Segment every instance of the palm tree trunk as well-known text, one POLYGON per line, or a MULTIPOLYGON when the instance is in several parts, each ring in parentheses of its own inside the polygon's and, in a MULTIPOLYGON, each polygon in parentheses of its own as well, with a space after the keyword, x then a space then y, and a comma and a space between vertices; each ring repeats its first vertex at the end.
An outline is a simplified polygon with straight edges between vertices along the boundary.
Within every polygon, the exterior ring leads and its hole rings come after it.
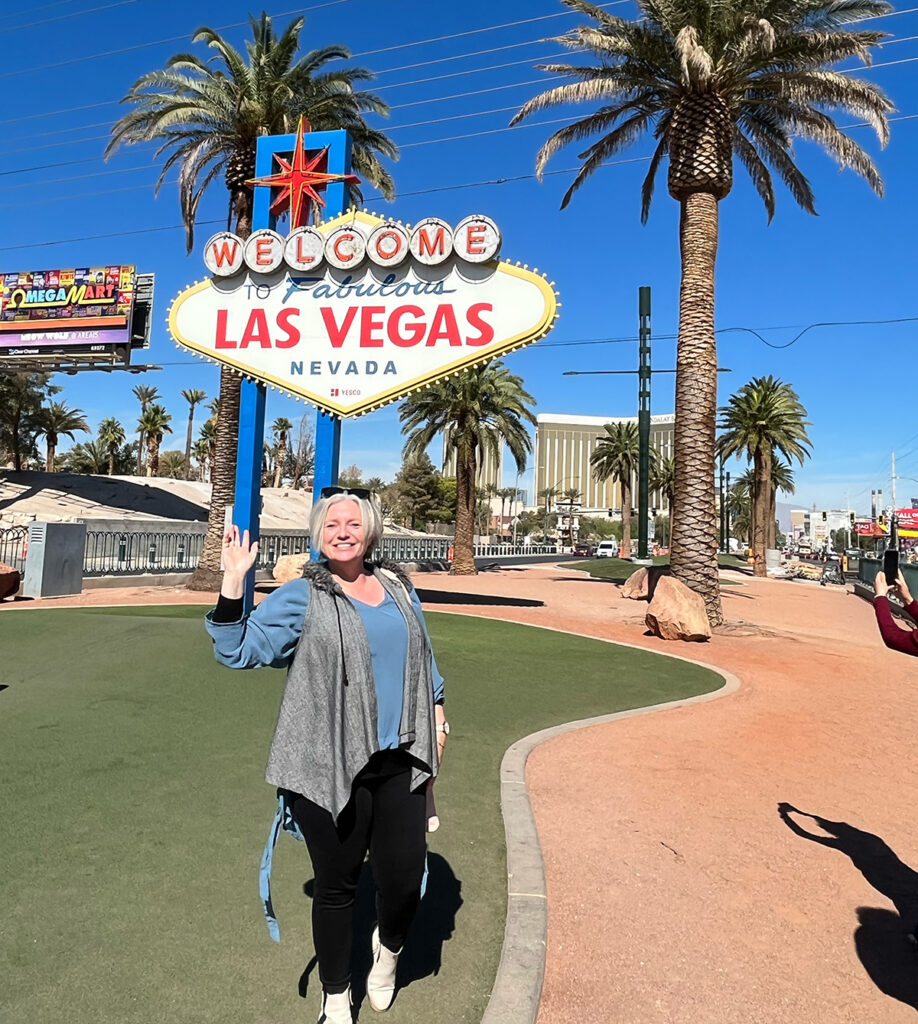
POLYGON ((47 440, 46 467, 46 472, 50 473, 54 471, 54 463, 56 448, 56 443, 49 438, 47 440))
POLYGON ((114 475, 114 468, 115 452, 113 447, 109 447, 109 452, 108 473, 109 477, 114 475))
POLYGON ((776 507, 776 491, 772 485, 769 489, 770 494, 769 515, 767 533, 767 547, 774 550, 777 546, 776 507))
POLYGON ((477 573, 474 561, 474 537, 476 502, 476 453, 473 446, 461 446, 457 451, 457 502, 453 560, 451 574, 460 575, 473 575, 477 573))
POLYGON ((771 497, 770 468, 771 452, 765 447, 756 448, 754 459, 755 489, 753 512, 753 555, 755 576, 762 577, 767 576, 765 553, 768 535, 768 519, 770 511, 771 497))
POLYGON ((220 378, 220 412, 217 418, 215 448, 210 468, 212 490, 208 516, 208 527, 198 564, 187 586, 192 590, 219 590, 222 580, 220 565, 224 528, 225 508, 234 504, 238 426, 242 378, 228 367, 222 366, 220 378))
POLYGON ((139 431, 138 447, 136 467, 136 475, 138 476, 142 475, 143 469, 143 453, 145 446, 145 435, 143 431, 139 431))
POLYGON ((632 492, 630 479, 623 476, 621 480, 622 504, 622 549, 619 557, 631 559, 631 526, 632 492))
POLYGON ((698 192, 681 201, 680 240, 682 267, 675 395, 675 487, 672 532, 671 567, 675 576, 703 597, 710 625, 715 626, 724 621, 719 592, 714 478, 717 395, 717 359, 714 320, 715 268, 718 240, 718 202, 712 194, 698 192))
POLYGON ((286 460, 286 435, 282 432, 278 443, 278 449, 276 458, 277 462, 275 469, 273 487, 278 488, 281 486, 283 477, 283 470, 286 460))
POLYGON ((668 547, 671 552, 672 546, 673 514, 673 502, 671 498, 668 504, 668 547))
POLYGON ((191 471, 191 454, 193 427, 194 406, 190 404, 186 439, 184 477, 185 480, 189 480, 191 471))

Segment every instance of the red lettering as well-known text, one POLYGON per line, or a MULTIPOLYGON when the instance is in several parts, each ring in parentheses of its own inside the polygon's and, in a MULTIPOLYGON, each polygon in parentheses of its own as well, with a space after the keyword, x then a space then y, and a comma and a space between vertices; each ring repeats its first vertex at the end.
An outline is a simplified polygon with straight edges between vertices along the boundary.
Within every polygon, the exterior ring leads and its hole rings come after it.
POLYGON ((479 333, 476 338, 470 335, 466 337, 466 344, 470 346, 482 346, 492 342, 494 335, 493 326, 483 320, 481 314, 486 311, 490 313, 493 309, 492 303, 477 303, 469 307, 466 317, 470 326, 477 329, 479 333))
POLYGON ((215 335, 215 349, 229 349, 236 348, 236 340, 228 339, 226 335, 227 328, 228 310, 220 308, 217 312, 217 319, 215 335))
POLYGON ((255 245, 256 251, 256 257, 255 261, 259 266, 268 265, 272 262, 272 250, 274 243, 273 239, 269 237, 257 238, 255 245))
POLYGON ((375 244, 377 254, 382 259, 386 260, 391 259, 398 255, 403 245, 403 238, 399 233, 390 230, 382 232, 377 236, 375 244), (383 248, 383 240, 394 240, 394 247, 383 248))
POLYGON ((426 330, 426 326, 422 320, 416 319, 412 322, 402 325, 402 319, 406 316, 411 316, 417 318, 423 317, 424 313, 423 309, 416 305, 398 306, 389 316, 387 324, 387 331, 390 341, 400 347, 412 347, 420 341, 426 330))
POLYGON ((484 237, 486 229, 485 225, 481 224, 473 224, 468 226, 466 233, 466 253, 472 255, 481 254, 485 252, 484 243, 484 237))
POLYGON ((443 304, 438 306, 434 316, 426 343, 427 347, 435 346, 439 340, 444 339, 448 341, 451 346, 461 346, 462 342, 459 332, 454 310, 452 306, 443 304))
POLYGON ((285 308, 277 315, 277 323, 279 328, 285 332, 285 337, 276 339, 275 347, 281 349, 291 348, 299 343, 301 335, 298 327, 290 322, 293 317, 299 314, 300 310, 296 308, 285 308))
POLYGON ((264 309, 254 308, 250 313, 249 318, 240 341, 239 348, 246 348, 250 343, 255 342, 263 348, 271 348, 271 340, 264 309))
POLYGON ((337 349, 341 347, 357 313, 357 307, 351 307, 347 310, 340 328, 336 323, 333 309, 329 307, 321 307, 320 310, 332 347, 337 349))
POLYGON ((349 252, 343 252, 339 249, 342 243, 352 243, 355 237, 351 234, 342 234, 337 237, 333 245, 333 250, 337 258, 342 262, 347 263, 354 259, 355 255, 353 251, 349 252))
POLYGON ((316 261, 316 256, 303 252, 303 247, 304 235, 297 235, 297 245, 296 258, 297 262, 310 264, 316 261))
POLYGON ((361 310, 361 324, 360 347, 382 347, 384 339, 380 336, 375 336, 373 332, 381 330, 383 326, 383 321, 381 317, 385 312, 385 306, 364 306, 361 310))
POLYGON ((419 231, 419 255, 427 254, 432 255, 436 254, 443 255, 445 251, 445 234, 443 226, 436 228, 436 234, 432 243, 428 234, 429 227, 422 227, 419 231))
POLYGON ((212 254, 217 267, 222 267, 225 263, 231 265, 236 261, 238 249, 238 242, 224 239, 219 245, 216 242, 212 247, 212 254))

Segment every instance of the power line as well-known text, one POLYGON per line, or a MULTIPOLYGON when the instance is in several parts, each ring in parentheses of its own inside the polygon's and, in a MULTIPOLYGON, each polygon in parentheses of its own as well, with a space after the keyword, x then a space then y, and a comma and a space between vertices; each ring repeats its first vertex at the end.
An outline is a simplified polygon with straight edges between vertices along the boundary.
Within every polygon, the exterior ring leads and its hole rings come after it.
MULTIPOLYGON (((117 56, 167 43, 187 40, 188 33, 93 54, 89 54, 19 70, 0 73, 0 79, 15 77, 25 74, 51 70, 88 61, 101 59, 112 56, 117 56)), ((399 44, 352 54, 352 60, 380 53, 492 31, 570 15, 567 10, 555 13, 497 25, 492 25, 457 33, 399 44)), ((351 0, 327 0, 327 2, 307 7, 280 12, 270 17, 277 18, 295 14, 299 14, 351 2, 351 0)), ((215 31, 223 32, 229 29, 247 26, 247 21, 217 27, 215 31)), ((629 2, 629 0, 615 0, 615 3, 600 5, 605 7, 614 6, 629 2)))
POLYGON ((119 7, 133 5, 140 0, 116 0, 118 1, 95 7, 33 22, 23 25, 0 29, 0 35, 6 35, 18 31, 49 24, 119 7))

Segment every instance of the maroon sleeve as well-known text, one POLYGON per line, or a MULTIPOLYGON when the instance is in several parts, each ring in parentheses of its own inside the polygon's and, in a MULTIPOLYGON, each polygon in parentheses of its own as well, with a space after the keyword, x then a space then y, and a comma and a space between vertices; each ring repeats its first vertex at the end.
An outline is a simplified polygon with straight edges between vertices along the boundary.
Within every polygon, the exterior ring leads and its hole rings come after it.
MULTIPOLYGON (((904 653, 918 656, 918 630, 904 630, 897 625, 892 615, 888 599, 884 596, 876 596, 874 600, 874 608, 882 639, 887 647, 904 653)), ((910 614, 918 613, 918 602, 913 601, 907 608, 910 614)))

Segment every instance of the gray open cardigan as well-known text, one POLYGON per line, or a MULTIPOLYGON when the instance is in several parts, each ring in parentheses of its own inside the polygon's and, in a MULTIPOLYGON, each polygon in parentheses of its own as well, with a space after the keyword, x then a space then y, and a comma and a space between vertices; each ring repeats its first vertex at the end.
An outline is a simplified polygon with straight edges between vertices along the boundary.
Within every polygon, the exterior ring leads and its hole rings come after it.
MULTIPOLYGON (((353 780, 378 748, 376 696, 369 645, 360 615, 323 564, 308 563, 302 572, 310 587, 310 599, 298 645, 291 660, 265 775, 270 784, 297 792, 330 811, 336 820, 350 797, 353 780)), ((400 747, 413 757, 411 788, 415 789, 437 774, 438 764, 432 674, 432 657, 428 639, 409 599, 410 580, 395 563, 375 563, 369 567, 401 612, 407 625, 408 643, 399 734, 400 747)))

